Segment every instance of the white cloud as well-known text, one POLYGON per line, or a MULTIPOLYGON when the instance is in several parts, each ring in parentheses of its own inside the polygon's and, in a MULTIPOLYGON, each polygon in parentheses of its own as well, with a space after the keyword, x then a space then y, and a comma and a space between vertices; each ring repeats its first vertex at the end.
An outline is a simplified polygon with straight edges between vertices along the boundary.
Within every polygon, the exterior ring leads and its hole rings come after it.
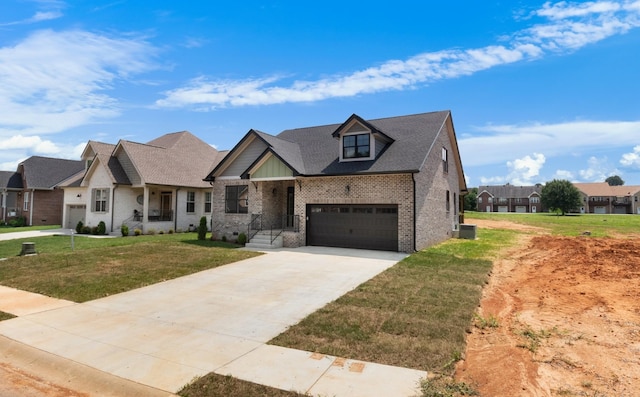
POLYGON ((620 171, 610 164, 607 157, 599 158, 593 156, 588 159, 588 167, 585 169, 579 170, 578 173, 581 181, 590 182, 602 182, 608 177, 614 175, 620 174, 620 171))
POLYGON ((563 170, 559 169, 560 170, 556 170, 555 174, 553 175, 552 179, 556 179, 567 180, 574 182, 575 180, 575 176, 573 172, 567 170, 563 170))
POLYGON ((633 152, 623 154, 620 160, 620 164, 626 167, 635 168, 640 169, 640 145, 633 147, 633 152))
POLYGON ((513 34, 506 45, 491 45, 481 48, 462 50, 447 50, 420 54, 404 60, 389 60, 381 65, 342 75, 337 75, 313 81, 296 80, 288 84, 275 84, 284 80, 282 76, 270 76, 256 79, 218 80, 203 76, 193 79, 184 86, 164 93, 165 97, 155 102, 157 106, 172 108, 190 107, 196 110, 209 110, 221 107, 277 104, 291 102, 306 102, 393 90, 410 89, 421 84, 468 75, 500 65, 539 58, 548 53, 565 53, 640 26, 640 8, 626 2, 600 1, 585 3, 563 2, 547 3, 535 13, 538 17, 547 18, 548 22, 535 25, 513 34))
POLYGON ((505 183, 506 182, 506 178, 497 176, 493 177, 481 177, 480 180, 480 185, 501 185, 505 183))
POLYGON ((510 172, 506 179, 513 185, 529 185, 541 182, 538 180, 533 179, 539 177, 541 168, 545 165, 546 159, 544 155, 539 153, 534 153, 532 157, 528 155, 522 158, 507 162, 507 166, 510 172))
POLYGON ((34 33, 13 47, 0 47, 0 137, 53 133, 92 122, 99 118, 112 117, 119 114, 118 102, 104 93, 117 82, 132 75, 145 72, 155 67, 152 60, 156 50, 144 40, 126 37, 110 37, 82 31, 70 31, 58 32, 50 30, 42 30, 34 33))
POLYGON ((565 123, 547 124, 536 123, 520 125, 489 125, 477 129, 482 135, 459 139, 459 147, 465 166, 473 166, 503 163, 517 157, 522 157, 532 152, 543 153, 548 157, 565 155, 568 147, 573 151, 596 149, 603 147, 627 147, 638 143, 637 133, 640 129, 640 121, 574 121, 565 123))

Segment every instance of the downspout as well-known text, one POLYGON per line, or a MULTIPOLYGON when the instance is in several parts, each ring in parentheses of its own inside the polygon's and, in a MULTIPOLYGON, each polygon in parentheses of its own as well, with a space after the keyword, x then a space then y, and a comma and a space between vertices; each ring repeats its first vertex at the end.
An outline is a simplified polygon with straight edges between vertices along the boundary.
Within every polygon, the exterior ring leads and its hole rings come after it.
POLYGON ((416 218, 417 214, 417 205, 416 184, 415 173, 412 173, 413 191, 413 246, 413 251, 416 252, 417 250, 417 244, 416 246, 417 240, 417 230, 416 232, 417 220, 416 218))
POLYGON ((29 225, 32 226, 33 226, 33 212, 35 197, 35 189, 31 189, 30 208, 29 214, 30 216, 29 225))
POLYGON ((118 185, 114 185, 113 190, 112 188, 111 213, 111 232, 114 232, 114 224, 115 204, 115 190, 117 189, 118 185))

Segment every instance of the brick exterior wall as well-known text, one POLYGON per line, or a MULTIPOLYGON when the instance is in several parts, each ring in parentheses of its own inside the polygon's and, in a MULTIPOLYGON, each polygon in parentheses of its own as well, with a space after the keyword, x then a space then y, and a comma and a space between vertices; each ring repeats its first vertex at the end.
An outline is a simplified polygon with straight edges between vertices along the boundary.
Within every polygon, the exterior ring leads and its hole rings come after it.
POLYGON ((453 236, 453 231, 457 229, 459 213, 459 191, 458 170, 448 132, 449 125, 447 122, 440 133, 429 154, 421 172, 414 174, 416 189, 416 245, 415 250, 420 250, 441 242, 453 236), (448 170, 445 172, 442 157, 442 148, 446 148, 448 152, 448 170), (449 194, 449 209, 447 209, 446 202, 447 190, 449 194))
POLYGON ((64 192, 60 189, 56 189, 50 190, 23 190, 17 201, 17 216, 23 216, 26 220, 26 224, 34 226, 53 225, 62 225, 63 204, 64 192), (29 210, 24 210, 24 197, 26 191, 29 195, 29 210))
POLYGON ((299 216, 299 232, 287 231, 283 233, 285 247, 296 247, 306 245, 306 208, 308 204, 398 204, 398 251, 409 252, 413 250, 413 186, 410 173, 399 175, 383 175, 301 178, 297 181, 274 181, 254 183, 246 180, 219 180, 214 183, 213 194, 213 229, 219 239, 223 235, 230 239, 234 239, 234 233, 247 232, 251 214, 262 214, 263 228, 268 229, 272 224, 280 226, 282 217, 286 213, 286 203, 287 187, 294 186, 294 213, 299 216), (249 214, 226 214, 224 201, 225 187, 231 185, 249 185, 249 214))

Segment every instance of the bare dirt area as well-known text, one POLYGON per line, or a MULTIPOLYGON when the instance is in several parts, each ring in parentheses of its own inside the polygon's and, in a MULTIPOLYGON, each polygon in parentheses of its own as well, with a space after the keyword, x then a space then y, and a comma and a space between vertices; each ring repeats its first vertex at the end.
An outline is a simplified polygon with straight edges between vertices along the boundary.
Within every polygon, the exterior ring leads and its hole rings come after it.
POLYGON ((52 383, 30 373, 21 370, 5 363, 0 363, 0 395, 4 397, 89 397, 89 394, 81 393, 72 390, 52 383))
POLYGON ((517 248, 504 253, 494 266, 489 284, 485 289, 480 310, 481 319, 497 318, 498 327, 475 327, 469 336, 465 360, 459 363, 456 372, 457 379, 474 385, 482 396, 640 396, 640 236, 629 238, 560 237, 543 234, 522 235, 517 248))

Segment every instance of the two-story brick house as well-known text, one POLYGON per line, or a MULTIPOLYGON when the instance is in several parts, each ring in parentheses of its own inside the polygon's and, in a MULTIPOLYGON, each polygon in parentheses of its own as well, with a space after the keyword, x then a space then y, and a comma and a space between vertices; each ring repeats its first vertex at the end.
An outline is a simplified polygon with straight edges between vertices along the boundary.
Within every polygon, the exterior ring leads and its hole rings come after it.
POLYGON ((542 185, 539 184, 530 186, 519 186, 507 184, 506 185, 482 186, 478 187, 477 204, 477 210, 483 212, 509 212, 534 213, 542 211, 541 196, 542 185))
POLYGON ((574 186, 580 191, 582 198, 582 204, 580 208, 580 213, 611 214, 640 214, 640 186, 611 186, 605 182, 598 183, 574 183, 574 186))
POLYGON ((451 115, 449 110, 415 115, 369 120, 353 115, 341 124, 337 124, 286 130, 275 136, 251 129, 205 179, 213 184, 213 231, 220 237, 249 233, 250 238, 261 231, 268 230, 273 244, 279 237, 283 246, 292 247, 311 245, 375 249, 409 252, 422 249, 451 237, 458 227, 462 197, 467 191, 451 115))

